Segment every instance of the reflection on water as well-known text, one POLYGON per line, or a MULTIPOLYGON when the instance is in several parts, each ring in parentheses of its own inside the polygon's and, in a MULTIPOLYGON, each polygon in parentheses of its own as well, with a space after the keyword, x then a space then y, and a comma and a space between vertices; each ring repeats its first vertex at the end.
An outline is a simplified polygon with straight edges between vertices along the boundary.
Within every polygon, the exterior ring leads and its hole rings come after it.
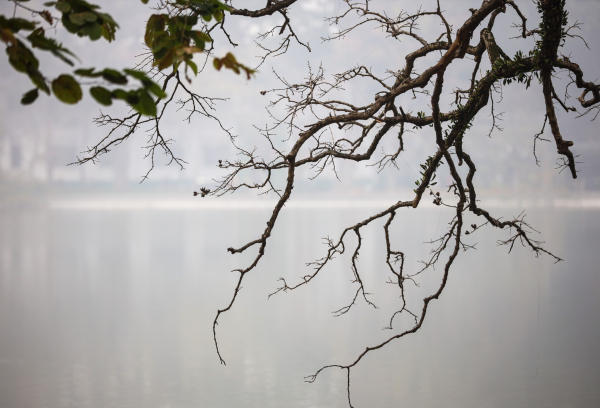
MULTIPOLYGON (((384 267, 382 222, 364 233, 365 242, 359 265, 379 310, 361 304, 343 317, 333 318, 330 312, 348 303, 354 294, 347 259, 341 258, 309 286, 266 300, 280 276, 295 280, 307 273, 304 264, 323 255, 322 237, 335 234, 373 209, 318 210, 298 207, 286 210, 269 245, 264 263, 247 281, 233 310, 222 318, 218 333, 227 366, 220 366, 212 341, 211 325, 216 310, 228 302, 236 275, 228 272, 248 261, 248 255, 229 256, 224 249, 256 237, 267 219, 268 210, 259 208, 240 210, 199 209, 170 211, 148 210, 95 210, 1 211, 0 220, 0 408, 77 407, 346 407, 345 374, 339 370, 326 371, 311 385, 302 380, 324 364, 350 362, 367 346, 386 338, 391 332, 382 330, 400 301, 392 285, 384 285, 389 274, 384 267)), ((493 231, 477 237, 477 249, 458 258, 445 294, 432 304, 423 330, 370 355, 352 372, 353 400, 355 407, 441 406, 448 407, 600 407, 600 282, 598 244, 600 237, 600 211, 542 209, 532 215, 531 222, 541 230, 548 247, 566 260, 554 266, 549 258, 537 259, 528 251, 518 247, 510 256, 494 242, 506 236, 493 231)), ((447 214, 436 208, 398 214, 392 238, 397 248, 406 252, 412 271, 428 251, 421 243, 443 229, 447 214)), ((424 276, 420 288, 413 288, 415 301, 429 294, 440 271, 424 276)), ((396 320, 395 331, 411 322, 396 320)))

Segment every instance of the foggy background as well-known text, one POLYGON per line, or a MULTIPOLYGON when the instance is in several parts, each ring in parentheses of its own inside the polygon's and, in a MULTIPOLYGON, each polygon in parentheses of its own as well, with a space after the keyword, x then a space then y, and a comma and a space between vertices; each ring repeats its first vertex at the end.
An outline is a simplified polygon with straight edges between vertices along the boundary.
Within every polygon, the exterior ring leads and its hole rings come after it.
MULTIPOLYGON (((166 162, 162 156, 147 181, 139 185, 150 166, 149 159, 144 159, 146 136, 142 128, 126 142, 114 148, 95 165, 69 166, 83 151, 106 135, 108 128, 99 128, 91 121, 101 111, 116 117, 127 113, 127 108, 118 102, 108 109, 96 104, 85 90, 84 100, 75 106, 67 106, 43 95, 32 106, 24 107, 19 104, 20 96, 32 87, 27 76, 16 73, 4 59, 1 64, 0 129, 0 182, 4 197, 23 191, 37 193, 43 191, 111 192, 174 191, 190 193, 200 185, 210 187, 213 179, 224 176, 217 166, 217 159, 235 159, 235 152, 226 134, 211 120, 194 115, 189 124, 183 120, 188 116, 173 104, 162 125, 162 132, 175 141, 171 146, 176 155, 189 163, 183 172, 176 166, 163 166, 166 162)), ((291 10, 295 29, 302 41, 310 44, 312 51, 293 43, 286 55, 266 60, 253 79, 248 81, 230 72, 217 72, 210 65, 193 83, 192 88, 201 95, 229 99, 218 104, 215 114, 237 137, 241 147, 256 148, 268 156, 263 138, 254 126, 262 127, 273 122, 264 108, 275 94, 260 95, 260 91, 280 87, 273 70, 292 83, 301 82, 307 75, 309 63, 314 70, 321 64, 329 76, 360 64, 385 77, 386 70, 402 69, 405 55, 419 45, 415 40, 404 38, 400 41, 390 38, 372 25, 366 25, 344 39, 323 43, 322 39, 339 29, 322 20, 343 7, 341 2, 322 0, 299 1, 291 10)), ((480 113, 467 137, 469 152, 478 165, 477 182, 486 193, 509 195, 564 195, 571 191, 595 193, 600 189, 600 152, 596 122, 590 121, 595 112, 577 120, 575 113, 566 114, 557 108, 564 137, 575 142, 573 150, 580 161, 578 179, 573 181, 568 173, 555 171, 558 154, 552 143, 538 142, 540 167, 536 166, 533 154, 533 136, 540 131, 544 116, 544 105, 540 85, 534 82, 528 91, 520 84, 503 87, 503 95, 494 94, 496 113, 503 113, 499 126, 505 130, 487 137, 491 123, 488 106, 480 113)), ((405 136, 406 148, 398 161, 400 171, 390 167, 378 175, 376 168, 363 163, 338 163, 341 183, 330 170, 313 181, 307 180, 314 172, 302 170, 295 192, 297 196, 336 192, 350 195, 377 194, 413 190, 419 164, 435 150, 432 131, 426 128, 405 136)), ((120 25, 116 41, 110 44, 103 40, 93 43, 58 31, 56 36, 82 60, 80 67, 133 67, 140 59, 145 21, 151 10, 140 2, 104 1, 101 6, 116 18, 120 25)), ((578 33, 589 42, 590 51, 580 39, 568 39, 564 52, 581 66, 588 80, 595 80, 600 59, 595 42, 600 30, 598 1, 569 1, 569 21, 584 23, 578 33)), ((215 35, 217 57, 232 50, 239 60, 252 67, 258 65, 261 51, 254 46, 255 37, 280 21, 274 16, 255 20, 228 17, 232 38, 239 46, 233 49, 220 34, 215 35)), ((495 30, 499 44, 511 57, 519 49, 526 52, 533 48, 533 39, 509 39, 520 32, 512 26, 515 19, 512 11, 498 17, 495 30)), ((363 104, 370 101, 375 93, 381 90, 368 81, 349 83, 341 97, 352 103, 363 104)), ((469 2, 443 1, 448 19, 459 25, 468 16, 469 2)), ((457 78, 448 84, 448 91, 469 79, 472 62, 464 60, 452 65, 448 78, 457 78)), ((38 53, 42 60, 41 70, 51 76, 68 70, 66 64, 38 53)), ((427 110, 427 98, 401 97, 398 102, 410 111, 427 110)), ((401 6, 412 12, 415 4, 403 2, 374 2, 373 7, 385 8, 390 15, 399 12, 401 6)), ((426 38, 436 37, 440 30, 437 20, 424 18, 420 33, 426 38)), ((535 27, 538 21, 533 2, 519 4, 528 17, 528 27, 535 27)), ((568 79, 562 76, 556 87, 561 95, 568 79)), ((393 141, 386 141, 381 148, 394 149, 393 141)), ((1 5, 4 13, 11 11, 10 2, 1 5)), ((443 101, 448 108, 453 96, 449 93, 443 101)), ((574 98, 580 95, 573 85, 569 92, 574 98)), ((277 38, 269 38, 264 45, 274 46, 277 38)), ((482 72, 489 68, 489 61, 484 57, 482 72)), ((434 1, 424 1, 424 7, 434 7, 434 1)), ((248 2, 247 7, 260 6, 261 2, 248 2)), ((286 139, 283 132, 274 139, 286 139)), ((570 105, 577 106, 573 98, 570 105)))

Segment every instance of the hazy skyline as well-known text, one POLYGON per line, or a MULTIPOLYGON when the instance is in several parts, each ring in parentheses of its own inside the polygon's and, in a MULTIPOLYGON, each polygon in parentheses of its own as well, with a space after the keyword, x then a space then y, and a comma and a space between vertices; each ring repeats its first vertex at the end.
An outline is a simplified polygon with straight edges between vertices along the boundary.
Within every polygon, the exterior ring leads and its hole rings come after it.
MULTIPOLYGON (((68 166, 84 148, 105 135, 105 129, 96 127, 91 121, 101 110, 87 94, 78 106, 66 106, 55 99, 43 96, 33 106, 23 107, 18 102, 22 94, 32 86, 26 76, 15 72, 5 59, 0 63, 0 84, 3 90, 0 100, 0 183, 25 181, 106 184, 134 189, 149 167, 148 160, 144 160, 144 133, 140 132, 102 158, 99 165, 68 166)), ((278 87, 273 69, 290 81, 298 81, 306 76, 308 62, 314 68, 322 64, 328 74, 340 72, 357 64, 366 64, 378 72, 400 68, 405 54, 413 49, 416 44, 406 39, 401 42, 391 39, 370 25, 342 40, 323 43, 321 39, 336 30, 322 20, 341 7, 341 1, 310 0, 294 5, 292 14, 298 35, 311 46, 312 52, 294 43, 286 55, 268 59, 250 82, 229 72, 217 72, 210 66, 193 81, 193 87, 199 94, 230 99, 219 103, 216 114, 233 133, 239 135, 238 142, 248 147, 261 146, 262 138, 253 126, 262 126, 272 122, 264 108, 271 97, 260 95, 260 91, 278 87)), ((495 132, 491 139, 487 138, 490 124, 486 114, 479 118, 467 136, 473 139, 472 155, 482 158, 478 176, 485 180, 484 188, 509 192, 514 188, 522 193, 532 189, 585 190, 600 191, 600 150, 596 123, 589 121, 590 116, 578 119, 560 112, 563 130, 575 141, 574 150, 583 162, 578 181, 554 170, 556 158, 555 148, 549 143, 539 145, 541 168, 536 167, 532 152, 534 134, 538 132, 543 116, 543 100, 539 86, 534 84, 526 93, 523 86, 506 88, 501 103, 496 102, 496 111, 503 111, 502 132, 495 132)), ((222 175, 216 165, 218 159, 233 159, 236 155, 226 136, 211 120, 196 118, 188 125, 182 112, 173 111, 163 124, 163 132, 173 139, 173 150, 189 163, 184 172, 175 166, 165 167, 159 163, 147 182, 192 189, 222 175)), ((82 61, 80 67, 133 67, 138 60, 134 56, 143 53, 142 40, 145 20, 151 11, 139 1, 128 2, 106 1, 101 6, 115 17, 121 26, 115 42, 110 44, 102 40, 93 43, 58 31, 57 37, 74 51, 82 61)), ((420 161, 430 147, 427 132, 406 137, 411 146, 399 161, 400 171, 389 169, 378 175, 374 167, 341 163, 342 186, 330 170, 312 182, 307 181, 308 171, 301 182, 302 188, 311 191, 344 189, 350 186, 358 190, 381 191, 410 190, 420 161)), ((569 39, 566 48, 589 76, 600 62, 594 39, 600 37, 600 25, 594 16, 600 15, 600 5, 597 1, 570 1, 570 20, 583 22, 581 33, 589 42, 592 52, 579 39, 569 39)), ((216 56, 232 51, 251 67, 259 50, 252 45, 256 35, 267 30, 278 18, 269 17, 255 21, 240 19, 238 24, 232 24, 232 38, 240 45, 235 49, 217 36, 216 56)), ((356 83, 344 91, 343 96, 351 102, 363 103, 377 91, 372 85, 356 83)), ((465 2, 446 1, 441 3, 452 22, 458 23, 464 18, 465 2)), ((527 50, 532 46, 532 41, 511 40, 500 44, 510 56, 520 48, 527 50)), ((44 57, 41 65, 50 74, 64 72, 68 66, 44 57)), ((373 2, 373 6, 397 12, 400 5, 411 11, 415 4, 398 2, 373 2)), ((516 29, 509 27, 513 17, 500 15, 497 29, 501 38, 506 31, 516 34, 516 29)), ((532 25, 538 20, 533 5, 526 2, 522 5, 532 25)), ((101 111, 115 115, 127 112, 121 104, 101 111)), ((438 26, 421 26, 421 35, 433 36, 438 26)), ((0 10, 6 14, 11 5, 3 3, 0 10)), ((433 1, 424 1, 425 7, 433 5, 433 1)))

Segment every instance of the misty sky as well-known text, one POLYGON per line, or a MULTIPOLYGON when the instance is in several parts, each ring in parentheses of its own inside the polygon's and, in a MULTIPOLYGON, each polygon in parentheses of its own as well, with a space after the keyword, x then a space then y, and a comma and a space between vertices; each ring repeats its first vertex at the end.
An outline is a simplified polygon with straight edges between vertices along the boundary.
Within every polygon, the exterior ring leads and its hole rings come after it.
MULTIPOLYGON (((294 29, 302 41, 310 45, 312 52, 294 42, 285 55, 269 59, 259 68, 257 76, 249 81, 230 72, 217 72, 210 66, 193 81, 192 89, 203 95, 230 99, 218 104, 217 115, 226 127, 239 136, 238 143, 245 148, 265 148, 265 142, 254 127, 273 123, 264 107, 275 94, 260 95, 260 91, 279 87, 274 71, 291 82, 300 82, 306 77, 309 63, 313 70, 322 65, 329 76, 357 65, 365 65, 385 78, 387 70, 402 69, 405 54, 416 49, 419 43, 409 38, 391 39, 373 25, 366 25, 342 40, 323 42, 323 38, 357 21, 351 18, 336 27, 323 20, 344 8, 342 1, 308 0, 299 2, 290 9, 294 29)), ((557 153, 551 143, 539 145, 542 170, 536 168, 532 152, 534 134, 540 132, 544 109, 540 86, 534 83, 527 93, 522 85, 505 86, 502 97, 495 95, 497 112, 503 112, 502 133, 495 133, 492 139, 487 139, 490 123, 488 108, 480 113, 470 134, 471 155, 480 162, 480 176, 485 178, 487 185, 514 187, 523 174, 532 174, 530 184, 539 184, 545 170, 552 185, 597 189, 598 159, 597 126, 586 117, 575 120, 575 114, 566 115, 558 110, 564 137, 575 142, 574 152, 581 155, 580 179, 574 182, 565 173, 557 176, 554 170, 557 153), (511 162, 510 168, 504 167, 503 162, 511 162)), ((51 159, 56 166, 64 166, 83 150, 106 134, 106 129, 97 127, 91 122, 101 109, 86 92, 84 100, 76 106, 67 106, 43 94, 33 106, 23 107, 18 103, 21 95, 32 87, 27 77, 13 71, 5 58, 0 64, 0 85, 3 91, 0 97, 0 145, 6 156, 8 147, 6 140, 27 139, 31 145, 42 139, 68 148, 51 159)), ((149 180, 183 181, 193 187, 198 180, 208 182, 221 174, 216 167, 217 159, 234 159, 235 153, 226 136, 213 121, 195 116, 190 124, 184 121, 186 115, 174 106, 161 127, 174 141, 173 150, 189 163, 184 173, 174 166, 164 168, 161 161, 149 180)), ((60 28, 56 34, 82 61, 77 67, 133 67, 144 50, 142 44, 145 20, 152 11, 139 1, 103 1, 102 8, 114 16, 120 25, 116 41, 110 44, 102 40, 93 43, 67 34, 60 28)), ((596 80, 600 60, 595 39, 600 38, 600 2, 578 0, 568 2, 570 22, 582 22, 580 33, 588 42, 591 52, 580 39, 568 39, 565 52, 584 69, 586 80, 596 80)), ((222 35, 215 35, 217 57, 233 50, 240 61, 255 67, 260 51, 254 44, 256 37, 281 21, 276 16, 253 20, 229 17, 229 30, 238 47, 231 47, 222 35)), ((99 166, 64 168, 64 172, 101 173, 103 165, 129 180, 137 182, 150 166, 141 147, 146 141, 143 132, 139 132, 126 143, 113 150, 112 157, 104 156, 99 166), (113 170, 117 162, 126 163, 113 170)), ((408 189, 414 180, 414 169, 435 149, 432 133, 426 129, 407 137, 407 150, 399 160, 400 172, 387 170, 382 174, 399 182, 394 188, 408 189)), ((496 40, 508 55, 532 49, 533 40, 510 39, 518 35, 518 29, 511 27, 516 17, 513 12, 499 16, 495 28, 496 40)), ((387 189, 374 169, 363 164, 341 165, 342 181, 387 189)), ((371 101, 374 94, 382 89, 366 81, 357 81, 348 85, 339 97, 352 103, 363 104, 371 101)), ((440 2, 451 24, 456 28, 469 14, 468 7, 480 5, 480 1, 446 1, 440 2)), ((370 3, 372 8, 396 15, 403 6, 407 12, 415 11, 416 2, 376 1, 370 3)), ((419 33, 432 42, 440 34, 440 25, 432 18, 424 18, 419 33)), ((451 69, 456 86, 464 85, 469 77, 471 63, 464 60, 451 69)), ((53 58, 42 58, 42 70, 51 77, 69 68, 53 58)), ((406 95, 397 101, 410 111, 427 110, 427 98, 412 100, 406 95)), ((520 5, 527 16, 530 29, 537 24, 538 19, 532 2, 524 1, 520 5)), ((101 111, 117 116, 126 113, 127 109, 118 103, 101 111)), ((335 175, 329 171, 320 177, 324 186, 335 187, 335 175)), ((11 5, 5 1, 0 6, 3 13, 11 13, 11 5)), ((424 8, 434 8, 435 1, 423 1, 424 8)), ((448 108, 453 96, 449 94, 442 99, 448 108)), ((259 6, 260 2, 244 2, 244 7, 259 6)), ((394 149, 393 141, 388 141, 381 148, 394 149)), ((277 40, 269 38, 264 45, 273 46, 277 40)), ((485 57, 481 69, 490 68, 485 57)), ((570 93, 575 97, 580 94, 573 87, 570 93)), ((315 174, 305 171, 304 178, 315 174)), ((417 63, 417 70, 425 66, 417 63)))

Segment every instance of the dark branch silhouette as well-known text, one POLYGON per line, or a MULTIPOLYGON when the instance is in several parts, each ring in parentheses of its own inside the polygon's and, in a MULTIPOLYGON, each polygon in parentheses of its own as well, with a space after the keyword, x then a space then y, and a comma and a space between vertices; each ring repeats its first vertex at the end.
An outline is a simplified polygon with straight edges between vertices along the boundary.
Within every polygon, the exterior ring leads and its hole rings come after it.
MULTIPOLYGON (((404 140, 408 134, 429 126, 434 128, 436 148, 421 160, 421 173, 412 197, 399 197, 396 203, 345 229, 335 238, 327 238, 324 256, 308 265, 312 271, 293 283, 281 278, 279 288, 268 296, 287 292, 312 282, 336 256, 351 252, 350 271, 356 290, 346 305, 333 312, 337 316, 347 313, 360 302, 375 308, 358 262, 363 239, 361 231, 380 219, 385 221, 386 264, 391 274, 389 282, 398 287, 401 303, 386 329, 392 330, 395 317, 406 313, 415 322, 413 326, 390 336, 383 342, 369 346, 350 362, 323 366, 305 380, 312 383, 326 369, 339 368, 347 371, 348 401, 351 407, 350 390, 351 371, 367 354, 421 329, 432 301, 438 299, 445 289, 453 263, 459 254, 474 247, 464 240, 485 226, 509 231, 511 236, 497 243, 511 250, 517 242, 538 255, 547 255, 557 262, 562 259, 545 248, 534 236, 538 232, 525 221, 525 213, 504 221, 478 205, 475 177, 477 168, 469 153, 469 132, 474 119, 488 106, 493 121, 492 130, 501 131, 492 96, 502 86, 519 83, 529 87, 531 81, 540 81, 546 112, 541 132, 534 136, 534 159, 538 160, 535 145, 548 125, 563 168, 568 168, 573 179, 577 177, 577 165, 573 142, 563 137, 555 110, 555 102, 566 111, 583 115, 600 107, 600 85, 586 80, 580 66, 559 52, 567 38, 580 38, 571 32, 579 25, 567 25, 566 0, 535 0, 542 24, 532 29, 527 27, 528 19, 513 0, 485 0, 463 21, 451 21, 446 17, 441 0, 430 10, 402 11, 395 17, 373 9, 369 1, 344 0, 346 9, 326 20, 337 27, 350 20, 349 25, 323 41, 343 39, 362 27, 380 28, 386 37, 414 42, 414 50, 406 55, 403 67, 389 67, 387 77, 378 77, 369 67, 360 65, 328 77, 322 68, 308 67, 307 77, 297 84, 276 71, 278 86, 260 93, 273 97, 268 108, 274 123, 259 130, 270 144, 274 158, 264 159, 254 151, 236 146, 235 135, 228 134, 240 157, 235 160, 219 160, 218 167, 228 172, 211 190, 204 188, 199 195, 219 196, 245 188, 264 194, 274 191, 278 198, 264 229, 257 238, 237 248, 227 248, 232 255, 255 250, 254 259, 246 266, 235 270, 239 275, 230 299, 214 318, 213 332, 218 358, 225 364, 218 342, 217 327, 223 315, 234 306, 244 280, 262 259, 280 214, 292 196, 298 168, 309 166, 318 174, 340 161, 366 162, 381 169, 395 164, 401 152, 406 152, 404 140), (397 218, 408 217, 428 196, 435 205, 452 208, 453 217, 444 233, 430 242, 433 247, 430 257, 422 262, 422 268, 412 273, 406 270, 406 259, 411 256, 393 245, 389 230, 397 218), (443 274, 435 291, 423 299, 420 306, 408 306, 405 294, 417 275, 443 264, 443 274), (534 49, 521 51, 510 57, 502 50, 496 37, 495 24, 499 19, 512 19, 518 34, 513 40, 535 37, 534 49), (566 72, 582 94, 576 99, 585 111, 579 112, 557 96, 553 78, 558 71, 566 72), (367 79, 379 87, 370 103, 359 105, 344 100, 344 86, 354 81, 367 79), (448 90, 445 83, 449 66, 466 58, 473 68, 464 79, 465 89, 448 90), (398 100, 403 94, 427 101, 430 111, 413 113, 408 105, 402 106, 398 100), (424 18, 436 19, 440 28, 437 38, 426 39, 418 29, 424 18), (258 172, 263 175, 262 182, 238 183, 240 173, 258 172), (287 152, 277 148, 274 137, 283 133, 292 144, 287 152), (450 185, 437 187, 436 175, 443 168, 452 178, 450 185), (397 147, 378 160, 375 154, 387 139, 397 147), (277 173, 285 173, 287 177, 283 187, 277 188, 272 180, 277 173), (444 93, 454 95, 454 104, 441 107, 440 98, 444 93), (480 71, 485 53, 492 67, 484 72, 480 71), (463 177, 457 169, 464 164, 469 172, 463 177), (353 249, 348 241, 352 235, 358 239, 353 249), (476 219, 470 225, 464 220, 467 216, 476 219), (435 61, 424 68, 425 61, 435 61)), ((150 158, 158 147, 177 164, 184 165, 169 149, 169 141, 160 131, 160 120, 177 92, 183 95, 179 106, 219 122, 213 108, 217 100, 192 93, 177 73, 162 77, 163 89, 172 92, 169 100, 157 100, 159 114, 152 121, 135 114, 118 120, 104 115, 97 120, 98 124, 112 127, 107 137, 87 150, 78 163, 92 161, 129 137, 143 124, 153 125, 148 147, 150 158), (115 137, 116 130, 124 130, 124 135, 115 137)), ((279 47, 259 46, 266 53, 261 59, 285 53, 293 41, 308 48, 295 34, 293 12, 296 0, 267 1, 263 8, 255 10, 235 8, 236 1, 230 1, 232 15, 250 18, 278 15, 281 23, 258 38, 259 45, 266 37, 280 36, 279 47)), ((225 19, 219 28, 225 30, 225 19)))

